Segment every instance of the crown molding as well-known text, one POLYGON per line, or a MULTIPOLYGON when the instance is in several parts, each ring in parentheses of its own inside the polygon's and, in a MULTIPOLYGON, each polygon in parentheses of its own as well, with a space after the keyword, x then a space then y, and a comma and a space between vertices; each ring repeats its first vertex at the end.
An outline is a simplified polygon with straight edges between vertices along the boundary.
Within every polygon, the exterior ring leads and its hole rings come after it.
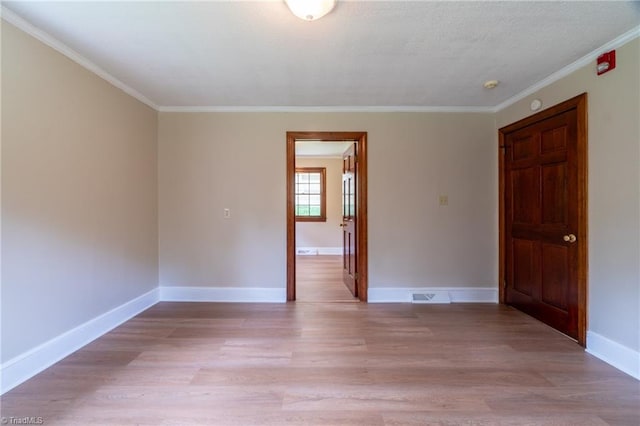
POLYGON ((1 18, 11 24, 67 57, 88 70, 124 92, 155 110, 159 109, 158 105, 137 91, 113 76, 88 59, 83 56, 52 36, 38 28, 4 6, 0 6, 0 13, 1 18))
POLYGON ((318 113, 333 112, 338 113, 377 112, 385 113, 392 112, 423 112, 446 113, 452 112, 463 113, 490 113, 494 112, 492 107, 445 106, 163 106, 158 109, 162 112, 193 113, 227 112, 254 112, 258 113, 275 112, 310 113, 318 113))
POLYGON ((620 47, 636 38, 640 37, 640 25, 623 34, 611 41, 603 45, 572 63, 557 71, 514 96, 491 108, 492 112, 498 112, 535 93, 545 87, 563 78, 594 61, 601 54, 609 50, 620 47))

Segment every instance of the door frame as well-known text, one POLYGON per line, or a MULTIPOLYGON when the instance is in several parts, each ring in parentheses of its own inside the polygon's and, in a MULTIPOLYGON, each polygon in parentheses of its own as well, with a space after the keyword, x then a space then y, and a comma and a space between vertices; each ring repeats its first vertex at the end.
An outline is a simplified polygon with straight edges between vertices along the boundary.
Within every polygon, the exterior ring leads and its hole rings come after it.
POLYGON ((368 293, 368 279, 367 196, 367 132, 332 132, 310 131, 287 131, 286 136, 286 175, 287 205, 286 209, 287 225, 287 301, 296 301, 296 257, 295 253, 296 239, 295 202, 295 144, 296 140, 304 139, 325 142, 348 141, 352 140, 357 143, 357 160, 358 164, 356 220, 357 244, 358 297, 360 301, 366 302, 368 293))
POLYGON ((586 347, 587 311, 588 270, 587 197, 588 182, 587 143, 588 139, 587 128, 588 111, 587 106, 587 92, 573 98, 499 129, 499 253, 499 300, 501 304, 505 304, 506 266, 506 255, 505 184, 505 138, 507 134, 573 109, 577 112, 577 161, 578 185, 577 192, 578 204, 577 208, 578 212, 577 246, 578 270, 577 276, 578 294, 578 344, 586 347))

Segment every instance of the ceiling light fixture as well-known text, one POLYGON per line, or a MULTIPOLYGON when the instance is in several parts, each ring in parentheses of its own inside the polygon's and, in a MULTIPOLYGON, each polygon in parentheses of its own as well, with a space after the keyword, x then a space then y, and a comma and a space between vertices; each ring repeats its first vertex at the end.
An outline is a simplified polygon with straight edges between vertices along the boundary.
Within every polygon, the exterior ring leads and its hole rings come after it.
POLYGON ((313 21, 321 18, 330 12, 335 6, 337 0, 285 0, 286 4, 294 15, 304 20, 313 21))
POLYGON ((499 82, 500 81, 494 80, 488 80, 490 81, 486 81, 483 86, 487 89, 492 89, 498 86, 499 82))

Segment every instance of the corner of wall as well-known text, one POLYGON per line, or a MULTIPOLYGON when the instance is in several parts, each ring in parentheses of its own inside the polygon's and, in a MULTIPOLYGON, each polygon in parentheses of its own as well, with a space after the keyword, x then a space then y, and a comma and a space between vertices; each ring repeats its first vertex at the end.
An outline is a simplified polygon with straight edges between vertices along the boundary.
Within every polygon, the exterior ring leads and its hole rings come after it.
POLYGON ((159 289, 154 289, 138 297, 64 333, 0 365, 0 395, 12 389, 57 362, 110 331, 116 327, 156 304, 159 300, 159 289))

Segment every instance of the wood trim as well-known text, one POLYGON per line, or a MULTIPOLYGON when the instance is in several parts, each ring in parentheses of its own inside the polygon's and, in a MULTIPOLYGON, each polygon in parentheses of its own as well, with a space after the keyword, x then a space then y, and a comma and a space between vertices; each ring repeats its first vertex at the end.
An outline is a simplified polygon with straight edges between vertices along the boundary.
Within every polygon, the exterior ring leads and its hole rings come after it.
POLYGON ((504 199, 505 195, 505 169, 505 134, 500 128, 499 135, 498 157, 499 171, 499 266, 499 277, 498 281, 499 293, 499 304, 505 304, 505 287, 506 283, 505 270, 505 264, 506 260, 505 247, 506 242, 505 238, 505 228, 506 224, 505 217, 505 203, 504 199))
POLYGON ((584 102, 586 104, 587 93, 582 94, 561 103, 539 112, 539 113, 526 117, 516 122, 498 129, 503 134, 510 133, 554 116, 579 107, 580 103, 584 102))
POLYGON ((286 154, 287 158, 286 173, 287 201, 286 214, 287 222, 286 226, 287 238, 287 301, 292 301, 296 300, 296 290, 295 283, 296 269, 295 246, 295 193, 295 145, 296 135, 287 131, 287 141, 286 154))
POLYGON ((356 154, 357 170, 358 174, 357 189, 356 224, 357 228, 358 278, 357 282, 359 299, 364 302, 368 302, 368 225, 367 182, 368 164, 367 157, 368 153, 367 146, 367 134, 363 133, 358 140, 356 154))
POLYGON ((302 131, 288 131, 286 135, 286 149, 287 163, 286 167, 287 197, 287 246, 286 250, 287 256, 287 301, 296 301, 296 290, 295 279, 296 275, 295 236, 295 141, 307 139, 324 142, 346 141, 351 140, 357 142, 358 179, 357 210, 357 225, 358 239, 357 243, 358 257, 358 294, 360 300, 366 302, 368 298, 368 236, 367 189, 368 185, 367 170, 367 132, 324 132, 302 131))
POLYGON ((588 324, 587 320, 588 286, 588 95, 585 93, 578 97, 576 104, 577 116, 577 137, 578 141, 577 152, 578 182, 578 214, 579 218, 578 227, 578 234, 580 238, 578 242, 578 307, 579 311, 578 322, 578 343, 586 348, 586 336, 588 324))
MULTIPOLYGON (((320 173, 320 203, 321 209, 320 216, 296 216, 296 222, 326 222, 326 167, 295 167, 295 173, 320 173)), ((295 198, 294 200, 294 209, 295 207, 295 198)), ((295 196, 295 189, 294 194, 295 196)))
POLYGON ((578 180, 578 285, 578 343, 586 347, 587 313, 588 265, 588 200, 587 196, 588 192, 588 128, 587 123, 588 117, 587 92, 566 101, 499 129, 499 227, 499 302, 505 304, 504 284, 505 280, 505 208, 504 199, 505 193, 504 170, 505 162, 503 146, 507 134, 573 109, 577 112, 577 158, 578 180))

